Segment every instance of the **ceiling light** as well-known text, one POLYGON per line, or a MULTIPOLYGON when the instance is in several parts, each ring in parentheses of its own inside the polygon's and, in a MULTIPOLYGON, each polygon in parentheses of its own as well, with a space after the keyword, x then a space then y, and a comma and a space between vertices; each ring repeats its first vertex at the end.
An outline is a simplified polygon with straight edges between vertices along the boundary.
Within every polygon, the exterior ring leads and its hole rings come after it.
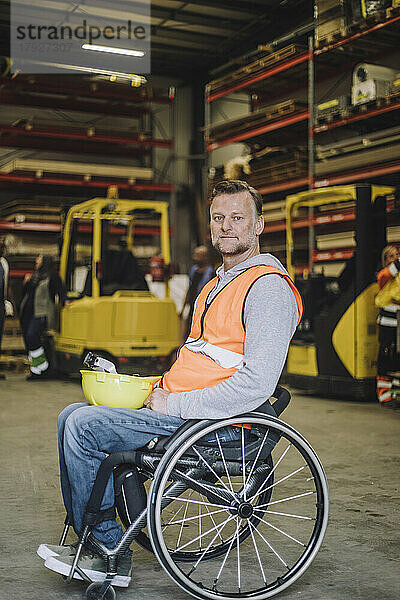
POLYGON ((83 72, 87 72, 100 75, 112 76, 112 77, 125 79, 135 83, 138 86, 147 82, 146 77, 140 75, 114 71, 83 66, 65 64, 55 63, 51 63, 40 61, 38 64, 69 70, 83 72))
POLYGON ((145 54, 145 52, 140 50, 133 50, 106 46, 90 44, 86 43, 82 45, 82 49, 110 53, 130 56, 139 57, 143 57, 145 54))

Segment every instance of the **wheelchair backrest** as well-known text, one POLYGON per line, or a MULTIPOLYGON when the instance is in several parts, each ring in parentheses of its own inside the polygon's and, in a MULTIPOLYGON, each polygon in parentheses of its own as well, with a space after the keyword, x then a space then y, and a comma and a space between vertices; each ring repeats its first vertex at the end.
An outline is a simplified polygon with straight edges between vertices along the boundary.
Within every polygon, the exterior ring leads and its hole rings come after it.
POLYGON ((263 412, 270 415, 279 417, 282 412, 286 409, 290 401, 291 396, 288 390, 278 385, 273 393, 271 397, 276 399, 272 405, 269 399, 262 404, 262 405, 254 410, 258 412, 263 412))

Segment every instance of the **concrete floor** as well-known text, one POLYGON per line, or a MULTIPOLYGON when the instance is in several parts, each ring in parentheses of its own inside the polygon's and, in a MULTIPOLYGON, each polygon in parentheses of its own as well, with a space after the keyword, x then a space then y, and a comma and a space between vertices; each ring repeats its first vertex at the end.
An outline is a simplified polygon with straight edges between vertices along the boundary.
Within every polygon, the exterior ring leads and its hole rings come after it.
MULTIPOLYGON (((295 393, 293 402, 284 414, 284 419, 305 435, 320 456, 329 480, 331 499, 330 522, 323 546, 311 567, 295 584, 277 597, 288 600, 302 598, 310 600, 398 600, 400 587, 400 544, 399 535, 400 495, 399 482, 400 442, 400 411, 383 410, 377 405, 308 397, 295 393)), ((23 375, 9 374, 6 381, 0 381, 1 414, 0 421, 0 451, 1 455, 0 488, 1 511, 0 600, 50 599, 82 599, 85 586, 77 582, 67 586, 59 576, 47 570, 35 552, 40 542, 57 543, 64 517, 59 488, 56 443, 56 416, 65 405, 83 398, 78 382, 53 382, 27 383, 23 375)), ((128 590, 117 590, 119 600, 173 599, 182 600, 189 598, 164 573, 154 557, 137 547, 134 552, 132 584, 128 590)))

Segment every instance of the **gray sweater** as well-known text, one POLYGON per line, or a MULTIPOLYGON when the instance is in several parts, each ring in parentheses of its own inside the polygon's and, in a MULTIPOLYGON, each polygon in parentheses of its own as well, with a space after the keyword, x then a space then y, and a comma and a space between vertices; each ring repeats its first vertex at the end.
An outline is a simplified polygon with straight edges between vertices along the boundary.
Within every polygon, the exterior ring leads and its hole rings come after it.
MULTIPOLYGON (((260 278, 253 284, 246 298, 244 312, 245 333, 244 356, 244 366, 227 379, 213 387, 178 393, 170 393, 167 402, 168 414, 186 419, 193 418, 204 418, 217 419, 237 415, 254 409, 271 396, 277 384, 286 359, 289 343, 295 331, 298 318, 298 309, 294 295, 288 283, 278 275, 271 274, 260 278)), ((217 283, 209 298, 210 301, 230 281, 248 267, 262 264, 275 267, 287 273, 282 264, 272 254, 260 254, 237 265, 225 272, 223 266, 217 268, 217 283)))

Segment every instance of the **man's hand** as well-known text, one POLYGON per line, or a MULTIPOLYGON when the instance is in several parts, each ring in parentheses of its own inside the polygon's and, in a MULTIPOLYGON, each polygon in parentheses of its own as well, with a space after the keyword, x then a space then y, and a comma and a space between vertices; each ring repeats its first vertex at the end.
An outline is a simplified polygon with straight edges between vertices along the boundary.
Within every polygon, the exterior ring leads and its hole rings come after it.
POLYGON ((144 406, 154 411, 167 415, 167 399, 170 393, 160 388, 155 388, 152 392, 146 399, 144 403, 144 406))

